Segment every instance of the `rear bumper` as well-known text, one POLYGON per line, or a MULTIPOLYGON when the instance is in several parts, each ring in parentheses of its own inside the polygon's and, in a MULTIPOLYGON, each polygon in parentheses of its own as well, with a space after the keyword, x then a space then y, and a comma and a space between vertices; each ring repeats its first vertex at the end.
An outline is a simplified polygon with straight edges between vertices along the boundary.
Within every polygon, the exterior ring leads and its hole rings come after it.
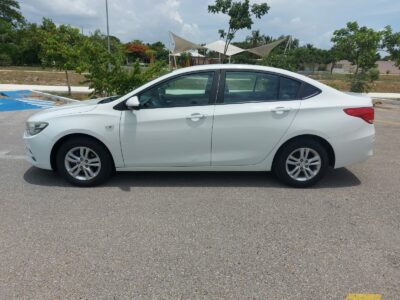
POLYGON ((51 170, 50 155, 51 149, 50 140, 47 136, 42 133, 40 133, 34 136, 29 136, 24 132, 23 138, 26 148, 26 158, 28 162, 37 167, 43 169, 51 170))
POLYGON ((366 125, 363 130, 359 130, 343 136, 339 136, 332 138, 328 140, 332 146, 334 150, 335 154, 335 168, 339 168, 362 162, 366 160, 372 156, 374 147, 375 137, 375 130, 373 125, 366 125))

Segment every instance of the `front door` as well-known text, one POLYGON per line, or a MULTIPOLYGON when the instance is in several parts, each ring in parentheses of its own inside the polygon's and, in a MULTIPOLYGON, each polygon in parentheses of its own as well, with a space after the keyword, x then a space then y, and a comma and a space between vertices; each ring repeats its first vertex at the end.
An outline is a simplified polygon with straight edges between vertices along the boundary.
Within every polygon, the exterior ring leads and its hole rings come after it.
POLYGON ((167 167, 206 166, 211 164, 211 143, 213 112, 214 108, 216 79, 213 72, 197 72, 173 77, 147 89, 139 94, 140 110, 123 111, 120 124, 121 146, 126 167, 167 167))

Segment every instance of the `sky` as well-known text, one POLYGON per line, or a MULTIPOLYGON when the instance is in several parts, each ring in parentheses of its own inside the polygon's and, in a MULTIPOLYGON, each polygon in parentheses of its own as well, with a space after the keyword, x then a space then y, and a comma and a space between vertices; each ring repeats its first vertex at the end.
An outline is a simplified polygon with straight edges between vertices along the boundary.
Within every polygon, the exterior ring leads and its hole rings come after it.
MULTIPOLYGON (((400 0, 251 0, 252 3, 267 2, 271 8, 268 14, 260 20, 255 20, 252 30, 258 29, 264 34, 276 37, 283 35, 290 35, 299 39, 301 44, 311 43, 320 48, 331 48, 330 40, 334 30, 345 27, 346 23, 350 21, 358 21, 360 25, 364 25, 378 30, 382 29, 387 25, 391 25, 395 31, 400 31, 400 0)), ((110 34, 116 36, 125 42, 137 39, 147 42, 161 41, 170 46, 168 31, 171 31, 187 39, 197 43, 208 43, 219 39, 218 29, 223 29, 227 27, 228 18, 222 15, 209 14, 207 10, 208 5, 213 3, 213 0, 108 0, 109 6, 110 34)), ((68 24, 82 29, 86 35, 98 29, 106 33, 105 0, 20 0, 21 9, 28 22, 41 22, 43 17, 50 18, 57 24, 68 24)), ((248 29, 238 32, 236 40, 241 40, 251 33, 248 29)))

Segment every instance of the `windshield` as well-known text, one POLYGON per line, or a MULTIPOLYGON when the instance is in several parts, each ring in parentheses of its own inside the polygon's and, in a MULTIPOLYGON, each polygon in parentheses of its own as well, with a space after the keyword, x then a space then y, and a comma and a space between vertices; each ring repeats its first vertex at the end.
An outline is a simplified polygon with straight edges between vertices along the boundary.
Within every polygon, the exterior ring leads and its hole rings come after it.
POLYGON ((112 102, 120 98, 121 96, 119 95, 115 95, 117 96, 113 96, 105 98, 103 98, 100 102, 99 100, 98 104, 103 104, 112 102))

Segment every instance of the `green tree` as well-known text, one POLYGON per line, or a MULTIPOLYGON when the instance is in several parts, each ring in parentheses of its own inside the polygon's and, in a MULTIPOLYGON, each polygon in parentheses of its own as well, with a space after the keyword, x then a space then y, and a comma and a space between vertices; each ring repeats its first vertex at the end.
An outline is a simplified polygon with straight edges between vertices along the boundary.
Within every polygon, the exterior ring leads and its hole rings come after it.
POLYGON ((148 68, 142 69, 137 61, 131 68, 124 66, 124 46, 118 48, 113 52, 109 53, 105 44, 99 39, 90 37, 83 40, 80 50, 80 64, 77 70, 81 73, 86 72, 85 77, 89 84, 90 88, 94 89, 94 94, 105 95, 121 95, 133 90, 133 89, 158 76, 165 71, 165 63, 161 61, 150 64, 148 68))
POLYGON ((49 19, 44 19, 41 27, 42 33, 40 57, 43 65, 46 66, 54 67, 65 72, 68 89, 68 93, 71 94, 71 89, 68 70, 73 70, 78 66, 80 58, 79 50, 82 40, 82 36, 79 30, 68 25, 61 25, 58 27, 49 19))
POLYGON ((367 91, 369 87, 368 83, 370 79, 368 75, 369 70, 376 67, 376 62, 378 59, 378 51, 382 36, 382 32, 377 32, 370 28, 364 26, 360 27, 357 22, 348 22, 346 28, 340 29, 335 31, 333 36, 332 41, 340 59, 346 59, 356 66, 356 69, 354 73, 351 77, 351 91, 356 92, 362 92, 367 91))
POLYGON ((13 54, 17 53, 18 51, 18 45, 15 43, 16 39, 17 30, 15 29, 11 23, 6 22, 2 20, 0 20, 0 65, 4 66, 11 65, 13 61, 13 54))
POLYGON ((330 70, 329 70, 331 74, 332 74, 337 62, 340 60, 340 56, 341 56, 339 52, 334 45, 329 51, 328 49, 327 56, 327 63, 330 64, 331 64, 330 70))
POLYGON ((20 30, 19 39, 18 43, 20 48, 20 55, 18 63, 22 65, 40 65, 41 63, 39 54, 41 50, 41 30, 38 25, 33 23, 34 24, 28 24, 20 30))
POLYGON ((146 52, 147 51, 149 50, 149 46, 139 40, 135 40, 125 45, 125 52, 128 59, 128 61, 132 61, 135 62, 138 60, 144 63, 147 59, 146 52))
POLYGON ((246 37, 246 42, 248 42, 252 48, 262 45, 266 43, 266 37, 260 33, 260 30, 253 30, 251 34, 251 35, 246 37))
POLYGON ((1 0, 0 3, 0 20, 10 24, 15 27, 24 23, 26 21, 25 20, 20 11, 20 7, 18 1, 14 0, 1 0))
MULTIPOLYGON (((89 36, 90 39, 97 42, 101 44, 105 47, 107 48, 108 46, 108 40, 107 35, 103 34, 100 30, 95 30, 94 33, 89 36)), ((121 41, 116 37, 114 36, 110 36, 110 51, 113 52, 117 52, 121 49, 122 45, 121 41)))
POLYGON ((169 51, 166 47, 162 42, 159 41, 151 44, 147 44, 147 46, 151 49, 155 51, 155 59, 163 61, 168 62, 169 56, 169 51))
POLYGON ((108 53, 107 44, 99 37, 102 33, 98 32, 93 35, 83 40, 79 48, 80 57, 79 64, 76 69, 80 74, 85 72, 86 83, 89 83, 90 88, 94 89, 94 94, 108 95, 112 95, 115 89, 114 86, 119 73, 120 73, 120 67, 123 62, 123 55, 120 51, 108 53), (111 64, 112 68, 109 67, 111 64))
POLYGON ((326 70, 326 65, 330 62, 329 51, 317 48, 310 44, 308 44, 305 46, 296 48, 291 50, 290 54, 293 58, 296 69, 299 70, 311 69, 313 73, 315 69, 322 70, 326 70))
POLYGON ((145 51, 145 53, 147 57, 148 58, 150 63, 154 63, 155 62, 156 52, 156 51, 152 49, 149 49, 145 51))
POLYGON ((263 65, 284 69, 291 71, 295 71, 296 69, 296 63, 294 59, 293 55, 289 55, 281 53, 272 52, 271 54, 266 57, 262 59, 261 64, 263 65))
POLYGON ((14 0, 0 0, 0 65, 10 65, 14 62, 14 58, 19 52, 19 50, 17 42, 18 28, 23 25, 25 21, 20 11, 20 7, 18 2, 14 0))
POLYGON ((259 19, 266 14, 267 14, 270 8, 266 3, 254 4, 250 5, 249 0, 240 1, 224 0, 215 0, 215 4, 207 6, 210 13, 216 14, 221 13, 226 15, 229 17, 228 30, 220 29, 219 32, 221 38, 225 40, 224 54, 225 56, 231 42, 234 38, 237 31, 243 29, 251 29, 253 24, 253 16, 259 19))
POLYGON ((387 51, 390 55, 390 59, 395 61, 396 65, 400 67, 400 32, 393 32, 391 26, 387 26, 384 31, 383 35, 384 35, 382 46, 382 48, 386 49, 387 51))

